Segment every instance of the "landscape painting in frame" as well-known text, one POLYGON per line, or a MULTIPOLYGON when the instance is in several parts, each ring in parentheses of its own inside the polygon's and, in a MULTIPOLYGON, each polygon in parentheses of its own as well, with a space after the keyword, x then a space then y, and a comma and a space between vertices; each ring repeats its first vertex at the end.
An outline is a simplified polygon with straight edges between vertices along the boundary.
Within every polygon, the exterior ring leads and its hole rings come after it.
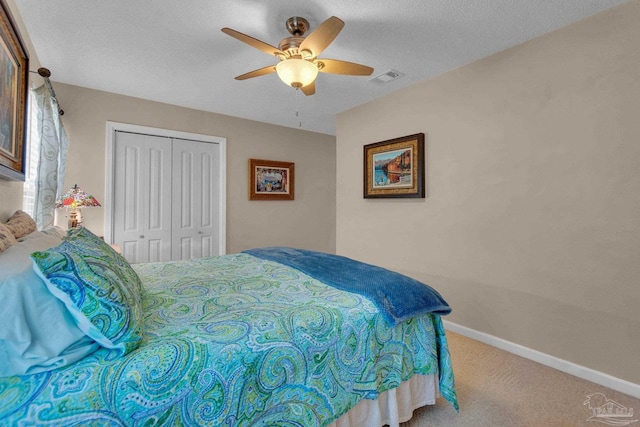
POLYGON ((249 182, 250 187, 249 196, 249 200, 294 200, 294 187, 295 181, 294 170, 294 163, 289 162, 255 159, 249 159, 249 166, 250 171, 249 182))
POLYGON ((364 198, 425 198, 424 167, 424 134, 421 133, 370 144, 364 146, 364 198))
POLYGON ((25 164, 24 147, 26 98, 27 92, 28 58, 8 9, 4 1, 0 0, 0 177, 5 179, 24 180, 25 164))

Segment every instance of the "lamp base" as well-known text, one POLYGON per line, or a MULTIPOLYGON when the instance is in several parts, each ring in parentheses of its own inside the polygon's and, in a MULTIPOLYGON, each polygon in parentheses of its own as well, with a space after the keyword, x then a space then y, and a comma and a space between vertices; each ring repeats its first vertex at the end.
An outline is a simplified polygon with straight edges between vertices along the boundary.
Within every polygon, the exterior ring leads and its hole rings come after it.
POLYGON ((79 224, 76 211, 72 211, 69 216, 68 225, 68 227, 69 229, 76 228, 80 225, 79 224))

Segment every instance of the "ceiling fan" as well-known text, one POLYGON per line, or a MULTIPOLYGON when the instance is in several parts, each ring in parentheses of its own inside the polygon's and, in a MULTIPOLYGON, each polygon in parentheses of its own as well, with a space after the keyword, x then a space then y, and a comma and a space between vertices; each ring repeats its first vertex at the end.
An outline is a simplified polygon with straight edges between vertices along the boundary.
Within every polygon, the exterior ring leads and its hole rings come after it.
POLYGON ((306 37, 303 36, 309 28, 309 23, 306 19, 299 17, 291 17, 286 22, 286 27, 291 35, 280 42, 278 48, 230 28, 223 28, 222 32, 279 59, 279 64, 265 67, 235 77, 236 80, 243 80, 273 73, 277 73, 281 80, 288 85, 301 90, 306 95, 315 95, 315 80, 319 72, 334 74, 364 76, 368 76, 372 74, 374 68, 350 62, 332 59, 323 59, 317 58, 336 37, 345 25, 343 21, 333 15, 322 23, 306 37))

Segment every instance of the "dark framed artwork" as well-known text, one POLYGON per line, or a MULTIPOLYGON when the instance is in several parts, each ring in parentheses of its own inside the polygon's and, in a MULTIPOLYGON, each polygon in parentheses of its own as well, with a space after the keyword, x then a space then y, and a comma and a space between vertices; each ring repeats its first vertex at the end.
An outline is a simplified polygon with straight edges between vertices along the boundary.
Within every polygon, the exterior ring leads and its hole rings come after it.
POLYGON ((249 159, 249 200, 294 200, 295 176, 294 162, 287 162, 257 159, 249 159))
POLYGON ((28 70, 28 56, 20 37, 16 26, 4 1, 0 0, 0 178, 23 181, 25 177, 25 149, 26 109, 28 70))
POLYGON ((364 146, 364 198, 425 198, 425 176, 424 133, 419 133, 402 137, 370 144, 364 146))

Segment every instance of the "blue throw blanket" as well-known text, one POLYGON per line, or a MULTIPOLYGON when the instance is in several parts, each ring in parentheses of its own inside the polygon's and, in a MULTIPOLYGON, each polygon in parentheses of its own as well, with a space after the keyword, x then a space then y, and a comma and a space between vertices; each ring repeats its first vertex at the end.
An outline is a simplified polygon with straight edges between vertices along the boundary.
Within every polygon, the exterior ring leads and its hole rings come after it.
POLYGON ((430 313, 445 315, 451 313, 451 308, 438 292, 429 286, 407 276, 376 266, 364 263, 341 256, 307 250, 284 247, 268 247, 247 250, 242 252, 264 259, 277 262, 296 269, 312 277, 338 289, 359 294, 371 300, 389 323, 394 325, 420 314, 430 313))

